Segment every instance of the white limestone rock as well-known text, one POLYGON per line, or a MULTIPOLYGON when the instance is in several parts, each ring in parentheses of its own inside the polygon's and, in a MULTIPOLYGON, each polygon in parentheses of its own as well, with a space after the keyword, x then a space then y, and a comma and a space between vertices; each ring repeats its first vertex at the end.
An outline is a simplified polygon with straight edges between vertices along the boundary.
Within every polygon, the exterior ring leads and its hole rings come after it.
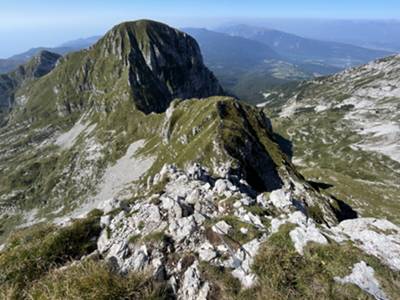
POLYGON ((100 220, 100 226, 103 228, 105 228, 109 226, 111 222, 112 218, 110 215, 104 215, 106 216, 102 216, 100 220))
POLYGON ((179 289, 178 294, 178 300, 206 300, 209 293, 210 289, 208 282, 202 282, 198 266, 198 262, 196 261, 184 272, 182 283, 179 289))
POLYGON ((213 246, 208 242, 204 242, 200 247, 199 252, 198 250, 199 257, 202 261, 206 261, 208 262, 216 258, 217 254, 213 246))
POLYGON ((193 216, 189 216, 189 217, 182 218, 177 220, 173 220, 170 224, 168 230, 171 236, 175 241, 179 243, 190 236, 196 229, 197 225, 193 216))
POLYGON ((343 278, 337 277, 334 278, 336 281, 342 284, 348 284, 348 283, 356 285, 363 290, 373 296, 378 300, 386 300, 388 299, 384 292, 382 291, 379 283, 375 277, 375 272, 373 268, 369 266, 363 261, 355 264, 353 268, 351 273, 343 278))
POLYGON ((272 191, 269 198, 270 202, 277 208, 279 209, 286 210, 292 206, 293 205, 291 200, 290 193, 285 192, 283 189, 279 189, 279 190, 272 191))
POLYGON ((114 198, 110 198, 102 203, 97 207, 102 210, 103 210, 104 214, 107 214, 120 207, 120 202, 118 199, 114 198))
POLYGON ((247 230, 249 229, 245 227, 241 227, 240 230, 241 233, 243 234, 247 234, 249 230, 247 230))
POLYGON ((135 249, 131 256, 125 259, 120 260, 120 272, 125 273, 129 272, 130 271, 143 271, 145 268, 149 260, 149 256, 148 254, 147 247, 144 245, 141 246, 135 249))
POLYGON ((386 220, 380 220, 372 218, 357 218, 359 219, 345 220, 331 230, 337 234, 340 238, 343 234, 355 243, 355 245, 367 253, 376 257, 393 269, 399 271, 400 269, 400 227, 386 220))
POLYGON ((328 240, 321 233, 315 225, 314 223, 313 223, 308 226, 304 227, 297 227, 290 232, 290 236, 296 250, 299 254, 303 255, 303 249, 307 244, 309 242, 313 242, 321 244, 327 244, 328 240))
POLYGON ((185 199, 187 203, 192 204, 196 204, 199 200, 201 196, 201 194, 200 189, 194 189, 185 199))
POLYGON ((215 183, 213 190, 215 192, 221 195, 224 195, 228 197, 233 195, 233 193, 238 191, 238 188, 234 185, 229 180, 225 179, 218 179, 215 183))
POLYGON ((269 197, 263 193, 259 194, 256 198, 256 202, 263 207, 264 207, 264 208, 268 206, 269 197))
POLYGON ((235 269, 231 272, 234 277, 239 279, 242 284, 245 288, 250 288, 256 283, 257 279, 256 275, 252 271, 251 267, 255 256, 256 256, 261 244, 262 240, 255 239, 245 244, 242 248, 238 249, 234 257, 231 258, 227 263, 231 265, 235 269))
POLYGON ((225 235, 229 233, 229 232, 232 227, 224 221, 221 221, 212 226, 212 230, 216 233, 225 235))
POLYGON ((300 211, 296 211, 287 215, 284 214, 277 218, 273 218, 271 221, 271 232, 274 233, 278 232, 279 229, 283 224, 290 223, 303 227, 306 226, 308 222, 313 222, 312 219, 308 219, 306 215, 302 212, 300 211))

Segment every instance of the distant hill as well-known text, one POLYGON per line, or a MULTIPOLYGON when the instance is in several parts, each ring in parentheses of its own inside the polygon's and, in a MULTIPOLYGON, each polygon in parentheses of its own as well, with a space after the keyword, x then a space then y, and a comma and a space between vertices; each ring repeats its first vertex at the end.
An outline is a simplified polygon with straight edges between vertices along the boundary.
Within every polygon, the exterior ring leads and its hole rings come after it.
POLYGON ((43 51, 47 51, 61 55, 87 48, 89 47, 99 40, 100 36, 94 36, 87 38, 79 39, 70 41, 56 47, 40 47, 32 48, 25 52, 18 54, 12 56, 6 59, 0 59, 0 74, 7 73, 16 69, 20 65, 27 63, 31 59, 38 54, 43 51))
POLYGON ((281 55, 294 60, 304 62, 322 63, 334 66, 340 68, 345 68, 363 64, 375 59, 387 56, 394 53, 388 51, 376 50, 355 46, 349 44, 327 41, 323 41, 301 37, 296 35, 277 30, 246 25, 234 25, 219 28, 216 30, 233 36, 239 36, 263 43, 271 48, 281 55))
POLYGON ((78 49, 82 49, 87 48, 96 43, 102 36, 93 36, 86 38, 82 38, 66 42, 60 45, 59 47, 73 48, 78 49))
POLYGON ((250 39, 198 28, 184 28, 183 30, 194 37, 199 42, 206 65, 213 71, 220 81, 224 88, 248 102, 256 103, 264 99, 262 91, 285 83, 307 79, 318 76, 331 74, 342 70, 336 67, 326 65, 322 63, 308 63, 302 62, 298 63, 294 60, 285 57, 279 54, 269 46, 263 43, 250 39))
POLYGON ((362 47, 373 49, 379 49, 398 52, 400 51, 400 41, 398 37, 400 36, 400 21, 384 19, 380 20, 352 20, 350 19, 346 20, 336 19, 338 20, 308 19, 270 19, 257 23, 264 27, 271 28, 313 39, 346 43, 362 47))
POLYGON ((198 42, 202 49, 202 53, 207 63, 214 68, 218 68, 235 67, 249 69, 247 68, 256 66, 265 60, 278 59, 282 58, 270 47, 262 43, 245 38, 233 36, 200 28, 184 28, 183 30, 194 37, 198 42))

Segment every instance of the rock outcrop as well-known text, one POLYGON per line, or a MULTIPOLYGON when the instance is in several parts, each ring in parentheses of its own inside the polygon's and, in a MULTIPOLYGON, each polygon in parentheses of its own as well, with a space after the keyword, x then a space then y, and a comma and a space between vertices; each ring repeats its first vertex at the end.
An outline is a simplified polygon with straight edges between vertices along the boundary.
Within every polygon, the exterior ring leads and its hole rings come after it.
MULTIPOLYGON (((290 238, 297 252, 303 256, 303 248, 310 244, 329 245, 333 243, 344 244, 353 241, 357 247, 376 257, 395 271, 400 271, 397 258, 400 254, 400 228, 390 222, 367 219, 359 219, 344 221, 337 226, 331 227, 324 224, 319 224, 298 205, 293 192, 282 190, 267 195, 262 193, 258 194, 242 179, 228 175, 224 178, 215 178, 204 168, 199 165, 192 165, 185 171, 178 169, 174 166, 165 166, 155 177, 154 185, 163 184, 161 192, 154 192, 153 185, 135 195, 135 202, 122 209, 114 200, 109 201, 120 211, 117 215, 104 217, 103 230, 98 242, 98 251, 120 272, 145 270, 157 277, 169 281, 178 293, 178 299, 208 299, 214 283, 207 280, 199 268, 199 264, 206 263, 229 271, 233 277, 239 279, 244 288, 249 288, 255 285, 258 279, 253 270, 254 260, 263 244, 268 244, 268 238, 278 231, 283 224, 291 224, 290 238), (180 258, 176 260, 176 253, 180 258)), ((374 270, 363 263, 355 265, 352 274, 344 278, 334 278, 339 283, 353 283, 378 299, 387 299, 373 275, 374 270)))

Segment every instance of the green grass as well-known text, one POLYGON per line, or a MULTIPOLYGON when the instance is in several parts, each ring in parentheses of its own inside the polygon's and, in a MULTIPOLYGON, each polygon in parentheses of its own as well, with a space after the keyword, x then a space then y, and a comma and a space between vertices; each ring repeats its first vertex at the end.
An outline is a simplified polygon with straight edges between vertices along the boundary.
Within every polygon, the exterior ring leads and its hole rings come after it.
POLYGON ((27 293, 29 299, 50 299, 54 300, 75 299, 90 299, 107 300, 111 299, 154 300, 171 299, 170 292, 164 283, 156 283, 148 274, 132 273, 126 276, 123 276, 113 273, 104 263, 88 261, 71 267, 62 272, 55 270, 50 273, 40 280, 34 283, 27 293))
POLYGON ((381 263, 374 257, 367 255, 356 248, 351 243, 340 245, 333 243, 325 245, 310 243, 305 247, 304 257, 297 253, 288 234, 296 225, 286 224, 281 227, 279 231, 271 236, 267 241, 263 243, 253 263, 253 270, 258 277, 257 285, 249 289, 242 289, 236 279, 232 277, 229 270, 202 263, 201 267, 203 274, 211 283, 212 299, 238 299, 242 300, 253 299, 261 300, 274 299, 364 299, 374 299, 353 284, 347 284, 343 285, 335 282, 334 277, 343 277, 350 274, 354 264, 363 260, 375 270, 375 275, 387 295, 392 299, 400 298, 400 275, 381 263))
POLYGON ((0 268, 2 271, 0 275, 0 286, 16 286, 21 293, 34 281, 45 275, 49 271, 53 268, 63 265, 71 260, 76 259, 88 254, 97 249, 96 239, 101 231, 99 222, 100 218, 100 213, 94 210, 87 219, 77 220, 71 225, 63 228, 47 225, 37 225, 17 232, 9 238, 8 247, 2 252, 0 252, 0 268))
POLYGON ((291 119, 275 119, 273 124, 276 131, 293 142, 294 157, 301 160, 297 168, 307 179, 332 184, 332 188, 326 190, 326 194, 331 194, 351 205, 364 216, 369 217, 388 218, 391 222, 399 223, 400 201, 400 189, 396 181, 399 176, 395 173, 399 166, 395 162, 376 153, 352 149, 350 145, 360 142, 360 137, 347 128, 341 120, 346 112, 342 110, 333 110, 322 113, 305 113, 296 115, 291 119), (322 139, 326 140, 327 144, 321 143, 322 139))
POLYGON ((234 249, 238 249, 246 243, 256 238, 260 238, 262 235, 264 233, 253 225, 240 221, 239 217, 229 215, 224 217, 216 219, 206 221, 206 234, 209 238, 209 240, 213 241, 216 245, 221 243, 221 240, 230 245, 234 249), (212 230, 212 226, 220 221, 224 221, 232 227, 226 235, 215 234, 212 230), (245 234, 240 231, 241 228, 245 228, 249 231, 245 234))

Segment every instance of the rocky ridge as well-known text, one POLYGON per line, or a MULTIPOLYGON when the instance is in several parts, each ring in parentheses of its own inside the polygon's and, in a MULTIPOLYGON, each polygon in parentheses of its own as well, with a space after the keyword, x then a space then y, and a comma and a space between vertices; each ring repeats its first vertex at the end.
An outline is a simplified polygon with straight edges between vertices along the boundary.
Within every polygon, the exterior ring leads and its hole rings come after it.
MULTIPOLYGON (((290 232, 290 237, 297 252, 302 255, 308 242, 323 244, 355 242, 355 246, 380 259, 394 270, 400 271, 400 262, 397 257, 400 253, 399 240, 400 228, 390 222, 371 219, 357 219, 345 221, 336 226, 321 225, 306 213, 306 208, 297 200, 304 196, 304 190, 298 189, 292 190, 287 186, 268 194, 255 192, 244 180, 234 176, 216 179, 209 175, 207 170, 198 165, 192 165, 185 172, 167 164, 154 178, 154 184, 166 183, 161 192, 153 193, 151 184, 144 193, 147 196, 136 195, 136 202, 128 206, 113 199, 105 203, 103 209, 106 214, 117 209, 115 216, 105 215, 101 220, 103 231, 98 241, 98 251, 119 270, 124 273, 130 270, 142 271, 147 268, 156 276, 169 280, 179 299, 207 299, 207 295, 211 294, 213 284, 201 278, 199 265, 205 262, 227 269, 234 277, 239 279, 244 287, 249 288, 256 284, 257 278, 252 269, 252 263, 262 245, 268 242, 268 237, 277 232, 283 224, 290 223, 296 225, 290 232), (190 260, 190 266, 183 272, 182 268, 185 260, 190 260), (172 253, 181 253, 177 260, 172 253), (388 230, 392 232, 388 236, 383 232, 388 230)), ((378 299, 384 294, 377 284, 370 285, 351 281, 378 299)), ((363 278, 361 282, 368 281, 370 273, 356 273, 363 278)))

